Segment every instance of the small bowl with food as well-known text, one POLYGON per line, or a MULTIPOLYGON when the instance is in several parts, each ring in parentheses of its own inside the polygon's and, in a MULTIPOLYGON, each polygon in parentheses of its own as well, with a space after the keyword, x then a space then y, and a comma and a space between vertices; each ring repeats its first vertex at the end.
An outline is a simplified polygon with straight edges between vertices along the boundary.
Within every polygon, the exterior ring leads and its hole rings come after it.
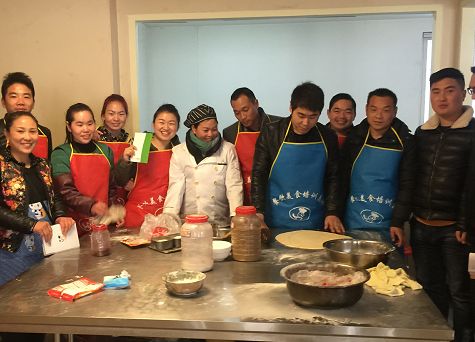
POLYGON ((394 251, 395 247, 388 243, 379 241, 352 239, 341 239, 337 240, 331 240, 324 243, 323 245, 329 258, 333 261, 342 263, 361 268, 369 268, 375 266, 380 262, 386 262, 390 253, 394 251))
POLYGON ((293 301, 300 305, 323 308, 328 309, 345 307, 353 305, 360 300, 364 291, 364 283, 369 280, 370 276, 366 270, 339 263, 329 262, 312 263, 304 262, 287 266, 282 269, 280 275, 287 281, 287 289, 293 301))
POLYGON ((200 291, 203 286, 204 280, 206 277, 205 273, 194 271, 180 270, 167 273, 162 278, 168 291, 173 294, 179 296, 191 296, 196 295, 200 291))

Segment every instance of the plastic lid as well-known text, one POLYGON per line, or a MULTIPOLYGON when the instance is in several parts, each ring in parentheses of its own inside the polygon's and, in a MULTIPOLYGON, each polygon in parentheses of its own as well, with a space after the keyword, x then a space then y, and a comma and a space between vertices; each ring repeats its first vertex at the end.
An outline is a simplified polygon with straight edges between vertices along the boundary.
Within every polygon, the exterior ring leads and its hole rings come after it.
POLYGON ((253 206, 241 206, 236 208, 236 214, 245 215, 257 214, 256 213, 256 208, 253 206))
POLYGON ((186 215, 185 220, 188 223, 204 223, 208 221, 208 216, 206 215, 198 215, 194 214, 196 215, 186 215))
POLYGON ((103 231, 108 229, 108 226, 104 224, 100 224, 98 225, 92 224, 91 227, 93 231, 103 231))

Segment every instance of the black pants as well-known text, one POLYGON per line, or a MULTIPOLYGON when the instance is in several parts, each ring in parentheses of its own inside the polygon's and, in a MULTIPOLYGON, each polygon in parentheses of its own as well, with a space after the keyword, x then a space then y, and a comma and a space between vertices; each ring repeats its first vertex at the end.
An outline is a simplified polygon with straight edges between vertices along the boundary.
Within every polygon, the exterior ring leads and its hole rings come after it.
POLYGON ((442 314, 447 318, 450 304, 453 308, 454 319, 455 341, 473 341, 473 336, 470 307, 470 296, 468 266, 468 246, 462 244, 457 241, 455 235, 455 226, 437 227, 427 226, 414 219, 411 223, 411 239, 417 279, 442 314))

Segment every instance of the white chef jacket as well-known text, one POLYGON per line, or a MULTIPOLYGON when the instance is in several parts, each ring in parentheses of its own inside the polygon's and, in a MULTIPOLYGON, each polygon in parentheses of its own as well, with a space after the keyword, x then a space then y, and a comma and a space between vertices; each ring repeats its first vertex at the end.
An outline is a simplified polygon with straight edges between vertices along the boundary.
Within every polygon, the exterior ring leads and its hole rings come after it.
POLYGON ((208 215, 210 223, 215 223, 219 226, 228 226, 230 222, 230 216, 234 216, 236 207, 241 206, 243 202, 243 184, 238 159, 234 145, 223 140, 220 148, 213 155, 206 157, 197 165, 194 156, 187 150, 186 142, 174 147, 169 170, 169 185, 165 201, 163 212, 175 214, 183 217, 189 214, 203 214, 208 215))

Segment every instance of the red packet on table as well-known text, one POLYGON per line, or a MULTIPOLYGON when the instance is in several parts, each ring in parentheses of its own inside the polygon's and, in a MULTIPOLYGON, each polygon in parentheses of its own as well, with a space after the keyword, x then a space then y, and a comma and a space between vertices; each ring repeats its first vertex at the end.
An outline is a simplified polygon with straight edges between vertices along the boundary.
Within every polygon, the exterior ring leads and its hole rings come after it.
POLYGON ((83 277, 75 281, 68 283, 62 284, 48 290, 48 295, 53 297, 68 301, 73 301, 77 299, 99 291, 103 288, 104 284, 102 283, 95 282, 87 278, 83 277))

